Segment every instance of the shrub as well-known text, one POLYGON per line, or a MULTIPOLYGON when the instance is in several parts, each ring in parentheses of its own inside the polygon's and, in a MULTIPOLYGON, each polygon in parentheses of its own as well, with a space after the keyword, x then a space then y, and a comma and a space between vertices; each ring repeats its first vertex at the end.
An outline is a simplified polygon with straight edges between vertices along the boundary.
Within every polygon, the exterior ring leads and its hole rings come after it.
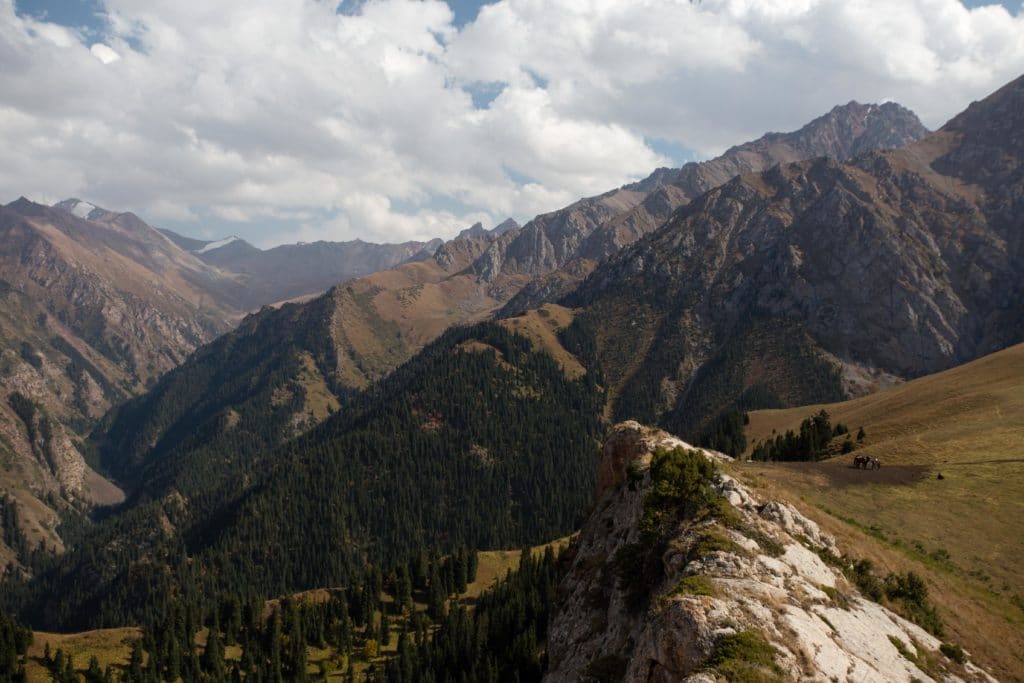
POLYGON ((897 651, 906 659, 916 664, 917 662, 917 658, 915 654, 909 651, 904 643, 897 637, 889 635, 888 638, 897 651))
POLYGON ((753 526, 747 526, 739 530, 745 535, 756 542, 762 551, 764 553, 772 557, 779 557, 785 553, 785 549, 783 545, 759 529, 753 526))
POLYGON ((653 455, 650 468, 651 484, 644 503, 641 531, 645 534, 656 534, 664 524, 675 521, 682 517, 698 518, 715 506, 718 498, 712 487, 718 470, 715 464, 698 451, 678 447, 672 450, 657 449, 653 455))
POLYGON ((877 602, 881 602, 883 597, 898 605, 905 617, 936 636, 941 637, 945 631, 936 607, 928 600, 928 589, 923 579, 913 571, 903 574, 889 573, 882 582, 873 572, 873 563, 869 560, 863 559, 855 562, 846 572, 847 576, 861 591, 865 596, 877 602))
POLYGON ((640 611, 647 601, 650 587, 657 585, 663 578, 663 569, 658 559, 660 544, 652 545, 640 542, 623 546, 617 551, 612 561, 617 579, 617 587, 623 592, 626 605, 629 610, 635 613, 640 611))
POLYGON ((913 571, 906 574, 890 574, 886 577, 884 587, 886 597, 890 600, 900 603, 909 619, 934 635, 942 637, 944 630, 941 619, 935 607, 928 599, 928 589, 923 579, 913 571))
POLYGON ((782 670, 775 662, 775 649, 762 634, 752 629, 746 629, 722 638, 717 645, 714 653, 706 662, 707 666, 715 670, 732 683, 764 683, 782 680, 782 670))
POLYGON ((643 469, 638 461, 633 461, 627 466, 626 477, 628 483, 629 489, 635 491, 637 486, 643 479, 645 474, 643 469))
POLYGON ((706 596, 713 596, 717 594, 717 590, 715 586, 708 577, 701 575, 694 575, 684 577, 679 581, 674 592, 678 594, 706 596))
MULTIPOLYGON (((665 577, 661 559, 669 534, 682 519, 700 520, 709 517, 729 519, 737 517, 735 510, 715 492, 713 485, 718 473, 717 466, 700 452, 679 447, 672 450, 660 448, 653 453, 649 471, 649 487, 644 499, 640 525, 641 537, 638 542, 621 547, 613 559, 618 588, 623 591, 627 607, 636 613, 647 603, 650 587, 657 585, 665 577)), ((709 552, 721 549, 735 549, 735 544, 720 531, 705 531, 699 538, 693 551, 709 552)), ((632 487, 644 476, 639 468, 627 470, 627 477, 632 487)))
POLYGON ((965 664, 967 659, 963 650, 959 645, 950 643, 943 643, 940 647, 940 651, 951 660, 959 664, 965 664))
POLYGON ((858 588, 865 596, 874 601, 879 602, 883 596, 883 589, 881 583, 873 572, 873 562, 867 559, 863 559, 855 562, 846 572, 848 577, 858 588))
POLYGON ((737 553, 742 552, 742 548, 737 544, 723 531, 718 527, 712 527, 702 531, 698 536, 688 555, 689 560, 697 559, 712 552, 720 551, 737 553))
POLYGON ((820 588, 829 598, 835 606, 844 609, 849 609, 849 600, 846 595, 845 595, 835 588, 825 585, 820 586, 820 588))

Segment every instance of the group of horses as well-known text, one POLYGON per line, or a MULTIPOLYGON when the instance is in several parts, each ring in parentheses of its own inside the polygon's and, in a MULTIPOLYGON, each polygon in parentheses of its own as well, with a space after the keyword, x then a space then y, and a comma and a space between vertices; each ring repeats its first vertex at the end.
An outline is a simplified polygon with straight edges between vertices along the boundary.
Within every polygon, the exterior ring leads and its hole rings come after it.
POLYGON ((859 454, 854 457, 853 463, 855 468, 872 470, 881 468, 881 464, 878 459, 864 454, 859 454))

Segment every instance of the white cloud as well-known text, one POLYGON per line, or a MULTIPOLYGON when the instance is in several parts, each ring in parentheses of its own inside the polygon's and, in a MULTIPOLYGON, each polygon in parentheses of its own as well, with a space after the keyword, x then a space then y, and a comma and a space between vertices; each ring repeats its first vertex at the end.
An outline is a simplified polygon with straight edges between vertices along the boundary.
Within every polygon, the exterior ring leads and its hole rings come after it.
POLYGON ((709 155, 768 130, 791 130, 840 102, 893 99, 913 108, 932 127, 1024 71, 1024 21, 995 6, 968 10, 957 0, 544 0, 506 0, 482 7, 477 20, 457 31, 449 7, 440 1, 368 0, 354 16, 341 15, 325 0, 226 0, 193 4, 171 0, 106 0, 102 42, 89 41, 77 30, 17 15, 12 0, 0 0, 0 143, 5 151, 0 187, 9 198, 77 196, 197 232, 237 232, 257 243, 299 238, 400 240, 452 234, 477 219, 489 225, 509 215, 522 220, 634 179, 667 162, 643 142, 655 138, 709 155), (507 84, 487 109, 476 109, 464 88, 478 82, 507 84))
POLYGON ((90 50, 94 56, 104 64, 108 64, 120 60, 120 55, 114 50, 108 46, 102 43, 96 43, 91 46, 90 50))

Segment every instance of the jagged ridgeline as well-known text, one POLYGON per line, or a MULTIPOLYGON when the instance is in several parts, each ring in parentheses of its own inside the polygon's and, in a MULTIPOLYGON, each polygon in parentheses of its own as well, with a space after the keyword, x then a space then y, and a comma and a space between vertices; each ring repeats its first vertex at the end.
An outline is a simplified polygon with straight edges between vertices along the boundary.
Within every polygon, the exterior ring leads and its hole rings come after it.
POLYGON ((1024 340, 1021 216, 1021 159, 1024 154, 1024 78, 1018 78, 925 138, 896 150, 868 152, 841 163, 827 157, 777 165, 761 172, 735 176, 680 208, 660 227, 608 257, 562 304, 577 310, 578 325, 592 332, 587 344, 608 383, 614 419, 636 418, 693 438, 707 430, 713 420, 735 411, 829 402, 949 368, 1024 340))
MULTIPOLYGON (((162 600, 226 594, 268 596, 315 587, 344 585, 368 566, 394 567, 425 547, 443 552, 456 547, 503 548, 544 541, 576 530, 592 497, 603 395, 587 375, 571 381, 548 355, 535 351, 528 340, 492 323, 452 329, 374 389, 357 396, 329 420, 291 443, 258 453, 233 452, 229 438, 218 441, 222 465, 213 468, 206 487, 195 488, 203 473, 184 473, 169 461, 178 456, 195 465, 187 449, 165 453, 157 483, 161 497, 138 503, 81 536, 71 551, 29 585, 23 611, 35 623, 64 629, 147 622, 159 616, 162 600), (225 463, 247 462, 243 475, 233 476, 225 463)), ((145 476, 136 495, 139 502, 147 499, 145 476)))

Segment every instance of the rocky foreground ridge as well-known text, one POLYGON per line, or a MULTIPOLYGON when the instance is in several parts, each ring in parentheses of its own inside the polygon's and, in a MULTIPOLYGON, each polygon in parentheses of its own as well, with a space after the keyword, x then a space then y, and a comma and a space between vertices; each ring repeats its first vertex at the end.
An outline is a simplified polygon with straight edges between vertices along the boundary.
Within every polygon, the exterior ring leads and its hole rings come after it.
POLYGON ((720 680, 934 681, 989 681, 994 679, 969 661, 967 656, 884 606, 864 598, 841 567, 848 564, 830 535, 785 502, 763 500, 712 464, 729 457, 695 448, 668 434, 631 421, 616 425, 606 443, 599 471, 598 505, 580 533, 569 572, 560 587, 549 637, 549 671, 544 681, 710 682, 720 680))

